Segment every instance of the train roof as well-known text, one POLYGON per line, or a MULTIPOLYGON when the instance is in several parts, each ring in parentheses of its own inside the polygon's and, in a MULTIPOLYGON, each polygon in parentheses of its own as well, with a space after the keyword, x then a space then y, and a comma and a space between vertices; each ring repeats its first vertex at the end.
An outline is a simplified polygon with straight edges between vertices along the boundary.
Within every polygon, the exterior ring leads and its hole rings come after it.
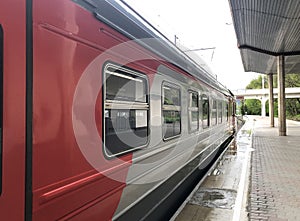
POLYGON ((138 43, 149 50, 198 79, 215 88, 226 95, 231 96, 229 91, 226 87, 219 83, 208 67, 207 65, 199 64, 189 56, 177 47, 166 37, 138 13, 122 0, 72 0, 92 12, 96 18, 110 26, 130 39, 135 40, 139 40, 138 43))

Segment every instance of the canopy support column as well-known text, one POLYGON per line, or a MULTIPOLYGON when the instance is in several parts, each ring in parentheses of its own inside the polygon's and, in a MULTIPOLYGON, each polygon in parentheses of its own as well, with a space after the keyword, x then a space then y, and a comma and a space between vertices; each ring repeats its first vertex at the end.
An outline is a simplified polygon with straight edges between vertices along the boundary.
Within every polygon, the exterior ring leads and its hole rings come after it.
POLYGON ((270 125, 272 127, 274 127, 274 101, 273 84, 273 74, 269 74, 268 76, 269 92, 269 109, 270 125))
POLYGON ((285 59, 283 55, 281 55, 277 57, 277 62, 278 82, 278 122, 279 132, 279 136, 286 136, 286 113, 285 94, 285 59))

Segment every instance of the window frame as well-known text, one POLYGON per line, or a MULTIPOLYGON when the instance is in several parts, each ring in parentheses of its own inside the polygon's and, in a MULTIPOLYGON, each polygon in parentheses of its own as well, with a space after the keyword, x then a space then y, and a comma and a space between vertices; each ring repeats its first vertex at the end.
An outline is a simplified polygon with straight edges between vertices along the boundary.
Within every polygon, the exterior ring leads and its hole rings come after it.
POLYGON ((163 141, 168 141, 176 138, 181 136, 182 132, 182 106, 181 87, 178 85, 170 82, 164 81, 162 82, 161 91, 161 95, 162 93, 161 100, 161 110, 162 128, 162 135, 163 141), (165 122, 164 118, 164 110, 167 111, 178 111, 179 113, 180 121, 179 119, 180 133, 173 136, 167 137, 165 137, 164 128, 163 130, 165 122), (179 94, 179 104, 180 106, 164 104, 165 96, 164 87, 166 86, 173 89, 178 90, 179 94))
POLYGON ((201 118, 202 122, 202 129, 206 129, 210 127, 210 100, 208 95, 204 94, 202 94, 201 97, 201 102, 202 114, 201 118), (205 126, 203 122, 204 122, 204 102, 202 101, 206 100, 207 102, 206 101, 207 105, 207 117, 206 121, 207 119, 207 123, 205 126), (203 99, 204 98, 206 99, 203 99))
POLYGON ((211 126, 216 126, 218 122, 217 109, 217 100, 212 98, 211 113, 211 126))
POLYGON ((200 126, 199 123, 199 112, 200 114, 199 107, 199 92, 192 90, 188 90, 188 103, 187 107, 188 115, 189 133, 193 133, 197 131, 199 131, 200 126), (197 127, 196 129, 192 129, 192 118, 193 120, 192 113, 195 112, 196 112, 197 110, 197 127), (191 95, 193 94, 197 96, 197 107, 189 106, 192 104, 191 101, 191 95))
POLYGON ((218 100, 217 103, 217 112, 218 124, 222 124, 223 122, 223 102, 222 100, 218 100))
POLYGON ((225 106, 224 104, 225 107, 224 111, 225 109, 225 114, 226 120, 224 121, 228 122, 229 120, 229 102, 228 101, 224 101, 225 106))
POLYGON ((145 148, 149 145, 150 123, 150 108, 149 85, 149 81, 147 75, 139 71, 130 68, 125 66, 119 65, 115 63, 111 62, 106 62, 103 66, 102 74, 103 78, 102 98, 103 98, 103 110, 102 116, 103 114, 102 123, 103 127, 102 131, 103 149, 105 156, 109 158, 113 158, 122 155, 133 152, 139 149, 145 148), (124 110, 129 111, 129 115, 132 110, 143 110, 147 111, 146 118, 147 140, 145 144, 140 146, 125 148, 125 150, 116 153, 112 153, 106 146, 106 110, 124 110), (145 102, 135 101, 130 101, 114 99, 106 99, 106 94, 107 90, 106 89, 107 87, 106 82, 108 70, 110 67, 119 71, 124 75, 136 76, 145 80, 145 91, 146 93, 145 102))

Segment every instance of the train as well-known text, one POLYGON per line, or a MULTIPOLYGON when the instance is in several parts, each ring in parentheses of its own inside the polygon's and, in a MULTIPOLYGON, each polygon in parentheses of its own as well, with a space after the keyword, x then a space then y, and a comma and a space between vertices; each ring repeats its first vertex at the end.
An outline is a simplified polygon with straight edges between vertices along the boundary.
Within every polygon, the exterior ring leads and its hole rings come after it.
POLYGON ((196 62, 176 46, 124 1, 110 0, 13 0, 0 2, 0 154, 0 220, 32 220, 165 220, 172 216, 169 206, 172 202, 179 202, 191 186, 199 181, 199 173, 207 169, 234 136, 235 128, 234 124, 235 107, 234 96, 226 87, 222 86, 207 68, 196 62))

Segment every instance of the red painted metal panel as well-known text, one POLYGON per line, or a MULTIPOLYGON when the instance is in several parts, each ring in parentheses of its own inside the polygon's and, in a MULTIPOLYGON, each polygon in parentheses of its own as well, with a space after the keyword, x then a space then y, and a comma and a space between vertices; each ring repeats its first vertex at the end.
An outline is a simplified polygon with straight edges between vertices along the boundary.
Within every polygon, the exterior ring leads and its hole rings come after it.
POLYGON ((26 80, 25 63, 26 46, 25 37, 26 33, 25 20, 25 1, 19 0, 13 0, 11 1, 2 1, 0 4, 0 24, 2 25, 4 37, 4 66, 3 73, 4 77, 3 100, 3 154, 2 175, 2 193, 0 196, 0 208, 1 220, 20 220, 24 219, 25 191, 24 193, 25 183, 25 96, 25 78, 26 80))
MULTIPOLYGON (((91 13, 71 1, 63 1, 59 0, 47 1, 34 1, 33 8, 34 28, 34 45, 33 110, 33 220, 53 220, 80 217, 80 220, 91 220, 91 217, 106 220, 111 219, 119 202, 125 184, 127 172, 131 162, 131 155, 123 156, 122 160, 106 159, 103 154, 101 142, 95 149, 94 140, 101 140, 102 132, 102 117, 99 118, 95 116, 102 116, 102 100, 101 89, 97 95, 99 104, 97 108, 90 97, 83 97, 79 99, 81 103, 74 103, 74 98, 78 92, 78 85, 85 72, 85 69, 106 49, 121 42, 106 34, 99 31, 101 28, 113 32, 110 28, 96 20, 91 13), (95 121, 89 123, 97 126, 98 132, 95 138, 89 130, 90 125, 84 125, 84 119, 78 117, 76 110, 86 111, 84 110, 92 108, 95 121), (92 165, 83 152, 90 148, 97 153, 91 156, 97 161, 97 165, 92 165), (80 136, 74 132, 74 125, 81 132, 80 136), (84 146, 79 140, 84 140, 84 146)), ((102 84, 102 63, 99 63, 91 82, 83 87, 87 91, 97 90, 96 84, 102 84)), ((114 33, 120 39, 124 39, 120 34, 114 33)))

